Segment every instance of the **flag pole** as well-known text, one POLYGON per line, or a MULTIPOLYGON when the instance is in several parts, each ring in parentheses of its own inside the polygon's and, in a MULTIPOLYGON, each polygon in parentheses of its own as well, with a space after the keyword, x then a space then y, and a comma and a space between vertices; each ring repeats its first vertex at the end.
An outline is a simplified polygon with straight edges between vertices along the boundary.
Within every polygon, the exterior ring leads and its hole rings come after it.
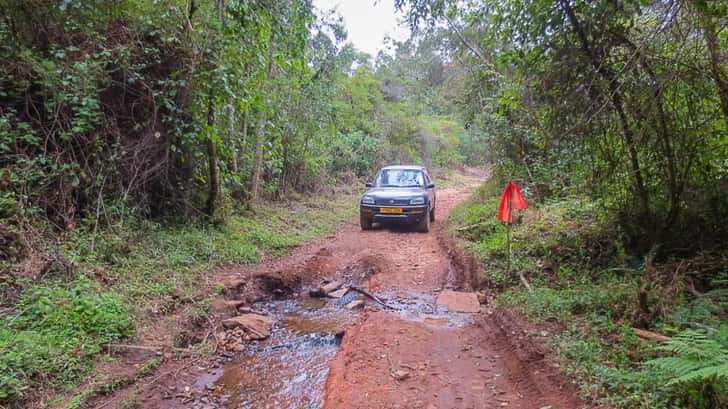
POLYGON ((510 234, 512 218, 512 211, 513 213, 512 204, 512 189, 508 189, 508 202, 509 216, 506 222, 506 227, 507 227, 506 231, 507 249, 507 265, 506 274, 510 276, 511 258, 511 251, 510 234))
MULTIPOLYGON (((512 251, 512 246, 510 238, 510 231, 511 233, 513 215, 512 200, 513 190, 511 189, 508 193, 508 206, 510 210, 510 215, 507 228, 507 245, 508 249, 507 266, 507 274, 510 274, 511 261, 512 251)), ((532 289, 529 283, 524 276, 522 271, 519 270, 518 273, 519 279, 529 292, 532 292, 532 289)))

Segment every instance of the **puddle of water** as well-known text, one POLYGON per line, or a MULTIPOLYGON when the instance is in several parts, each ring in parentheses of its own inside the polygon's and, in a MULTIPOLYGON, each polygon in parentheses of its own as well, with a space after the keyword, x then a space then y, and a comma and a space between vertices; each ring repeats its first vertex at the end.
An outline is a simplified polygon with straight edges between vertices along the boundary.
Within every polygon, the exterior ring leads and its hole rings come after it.
MULTIPOLYGON (((220 370, 197 381, 200 388, 212 382, 216 388, 211 398, 221 407, 236 409, 289 408, 312 409, 321 407, 329 363, 334 357, 340 340, 337 336, 355 315, 343 306, 358 298, 364 300, 373 308, 377 305, 354 291, 350 291, 339 299, 319 299, 306 297, 299 300, 287 300, 256 304, 252 307, 276 319, 276 324, 268 340, 248 343, 244 351, 220 370)), ((435 305, 435 297, 430 294, 396 292, 379 294, 391 306, 395 308, 395 313, 406 319, 423 322, 428 325, 449 327, 466 325, 473 319, 467 314, 448 313, 445 307, 435 305)))
POLYGON ((307 334, 335 334, 343 329, 342 322, 338 319, 333 319, 329 317, 308 318, 303 314, 294 313, 286 316, 279 321, 280 326, 292 332, 304 335, 307 334))
POLYGON ((423 322, 430 325, 463 327, 472 323, 472 318, 471 314, 448 312, 446 307, 441 305, 436 305, 434 296, 420 293, 405 293, 399 292, 397 293, 382 294, 386 298, 389 305, 395 308, 397 314, 404 318, 409 320, 423 322))
POLYGON ((327 342, 311 338, 310 342, 299 342, 290 347, 274 348, 251 354, 246 354, 226 365, 222 375, 215 385, 220 388, 219 397, 226 408, 320 408, 324 382, 328 372, 328 362, 334 357, 337 347, 333 340, 327 342))
POLYGON ((335 300, 322 300, 305 298, 299 301, 281 301, 255 305, 255 309, 263 311, 277 319, 277 323, 270 337, 263 341, 250 343, 241 355, 225 365, 215 382, 217 402, 224 407, 233 409, 286 408, 312 409, 321 407, 324 384, 328 373, 328 364, 335 354, 340 340, 336 335, 343 329, 352 317, 351 312, 336 306, 335 300))
POLYGON ((347 304, 351 302, 359 297, 359 293, 355 291, 351 290, 347 292, 341 297, 339 299, 335 300, 335 305, 339 307, 343 307, 347 304))
POLYGON ((327 305, 327 300, 323 298, 305 297, 301 303, 302 308, 308 310, 315 310, 323 308, 327 305))

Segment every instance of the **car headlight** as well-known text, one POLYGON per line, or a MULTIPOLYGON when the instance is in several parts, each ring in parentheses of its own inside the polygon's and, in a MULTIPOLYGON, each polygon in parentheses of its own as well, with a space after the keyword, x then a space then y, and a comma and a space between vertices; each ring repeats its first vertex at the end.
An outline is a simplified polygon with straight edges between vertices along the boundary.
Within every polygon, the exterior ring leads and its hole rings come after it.
POLYGON ((425 203, 425 198, 423 197, 419 197, 410 200, 410 205, 421 205, 425 203))
POLYGON ((370 196, 363 196, 361 200, 361 203, 364 204, 375 204, 374 198, 370 196))

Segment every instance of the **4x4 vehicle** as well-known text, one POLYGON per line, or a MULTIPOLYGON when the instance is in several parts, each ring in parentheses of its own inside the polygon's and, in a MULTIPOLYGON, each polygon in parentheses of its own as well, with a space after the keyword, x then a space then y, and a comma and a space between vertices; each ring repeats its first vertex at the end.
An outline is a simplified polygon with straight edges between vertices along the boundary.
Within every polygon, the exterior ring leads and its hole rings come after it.
POLYGON ((365 183, 369 189, 364 192, 360 202, 360 225, 363 230, 371 229, 373 223, 395 222, 416 224, 417 230, 423 232, 429 232, 431 223, 435 221, 435 209, 436 199, 435 186, 425 168, 420 166, 397 165, 399 166, 387 166, 380 169, 373 183, 365 183))

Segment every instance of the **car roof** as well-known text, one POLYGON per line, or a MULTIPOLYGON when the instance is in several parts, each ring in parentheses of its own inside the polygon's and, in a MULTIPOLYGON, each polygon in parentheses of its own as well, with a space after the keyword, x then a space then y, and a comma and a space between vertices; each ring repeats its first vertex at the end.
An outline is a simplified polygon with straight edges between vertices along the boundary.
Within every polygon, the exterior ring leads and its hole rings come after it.
POLYGON ((422 171, 426 170, 425 167, 416 165, 388 165, 390 166, 385 166, 381 168, 382 170, 387 169, 405 169, 422 170, 422 171))

